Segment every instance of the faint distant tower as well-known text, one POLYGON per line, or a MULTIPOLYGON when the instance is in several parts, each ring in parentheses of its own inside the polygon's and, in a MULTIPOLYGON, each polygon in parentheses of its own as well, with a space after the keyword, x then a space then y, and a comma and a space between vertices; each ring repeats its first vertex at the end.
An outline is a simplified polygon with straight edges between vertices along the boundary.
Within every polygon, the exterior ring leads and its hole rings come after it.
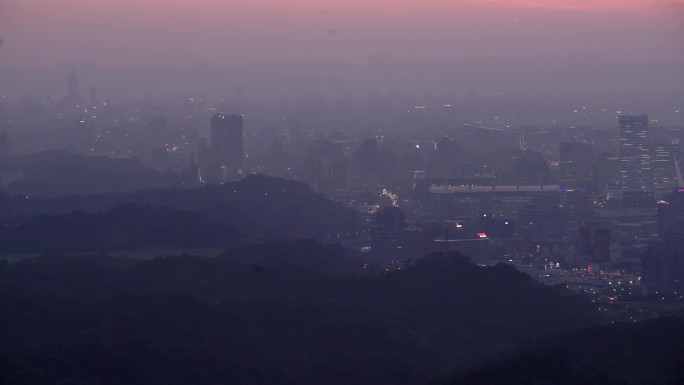
POLYGON ((317 141, 307 146, 305 161, 305 176, 306 180, 314 191, 326 193, 332 191, 336 191, 349 190, 350 185, 349 164, 349 160, 344 154, 344 148, 340 143, 332 142, 328 140, 317 141))
POLYGON ((222 176, 220 179, 223 181, 238 180, 243 174, 243 117, 240 115, 226 115, 222 113, 218 113, 211 117, 211 151, 215 162, 220 167, 222 176))
POLYGON ((0 155, 10 155, 11 153, 11 143, 6 132, 0 132, 0 155))
POLYGON ((67 86, 68 90, 67 91, 67 95, 65 98, 65 102, 68 104, 69 108, 74 108, 80 104, 79 83, 78 77, 75 71, 72 70, 68 77, 67 86))
POLYGON ((89 101, 90 107, 92 107, 97 106, 98 102, 97 94, 97 90, 95 86, 91 86, 90 88, 89 97, 89 101))
POLYGON ((599 222, 591 222, 579 228, 580 250, 587 257, 588 262, 601 264, 610 262, 610 229, 599 222))
POLYGON ((73 70, 72 70, 69 76, 68 81, 68 97, 71 98, 78 98, 79 94, 79 84, 78 77, 75 71, 73 70))
POLYGON ((621 187, 625 189, 645 191, 653 191, 653 175, 651 153, 649 141, 649 120, 647 115, 640 115, 638 116, 621 116, 618 118, 619 126, 619 159, 620 165, 621 187))
POLYGON ((359 168, 358 172, 362 175, 369 175, 376 174, 378 170, 378 146, 377 139, 373 138, 363 140, 360 148, 357 153, 357 165, 359 168))

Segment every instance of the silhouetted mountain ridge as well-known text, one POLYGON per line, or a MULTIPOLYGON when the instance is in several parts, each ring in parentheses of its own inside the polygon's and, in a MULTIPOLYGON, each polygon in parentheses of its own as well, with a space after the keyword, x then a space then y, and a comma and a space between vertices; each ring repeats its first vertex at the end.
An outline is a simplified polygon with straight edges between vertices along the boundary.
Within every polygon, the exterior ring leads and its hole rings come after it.
POLYGON ((80 252, 130 250, 142 247, 177 247, 181 248, 204 247, 225 247, 237 242, 239 236, 236 230, 227 225, 198 213, 175 210, 164 207, 143 207, 128 203, 103 213, 90 214, 80 211, 75 211, 67 214, 51 216, 43 215, 35 217, 16 226, 0 226, 0 253, 53 252, 80 252))
POLYGON ((621 324, 596 327, 579 332, 559 335, 548 339, 542 347, 492 362, 482 368, 446 381, 435 381, 434 385, 442 384, 463 385, 485 385, 494 384, 509 385, 528 384, 551 385, 572 385, 576 384, 597 385, 635 385, 639 384, 662 385, 676 385, 684 383, 684 320, 676 317, 667 317, 636 324, 621 324))
POLYGON ((144 165, 136 158, 113 158, 101 156, 86 156, 73 154, 62 150, 51 150, 34 154, 12 157, 5 157, 3 169, 9 171, 17 171, 21 173, 21 178, 8 184, 6 189, 9 193, 33 196, 44 196, 83 195, 112 192, 133 191, 153 187, 162 187, 170 185, 170 178, 144 165))
POLYGON ((91 213, 103 212, 128 203, 154 207, 162 206, 177 210, 199 213, 234 228, 239 228, 243 235, 278 239, 291 238, 313 238, 332 241, 342 238, 355 231, 358 218, 356 213, 341 203, 330 200, 323 195, 314 192, 304 183, 258 175, 250 175, 241 181, 219 185, 209 185, 195 189, 171 188, 154 188, 125 193, 112 193, 83 196, 69 196, 54 198, 29 197, 0 194, 0 220, 10 223, 25 220, 38 215, 56 215, 65 214, 76 210, 91 213))
POLYGON ((0 296, 0 319, 5 327, 0 330, 0 362, 6 384, 24 384, 52 382, 117 384, 182 383, 307 384, 413 384, 509 351, 531 339, 550 332, 586 326, 596 318, 589 301, 564 290, 538 285, 528 276, 503 266, 480 268, 458 254, 433 255, 400 272, 369 273, 359 261, 346 255, 345 250, 311 241, 281 243, 253 243, 230 249, 221 258, 169 257, 146 261, 105 257, 44 257, 0 266, 0 285, 8 295, 0 296), (510 303, 519 300, 520 307, 510 303))

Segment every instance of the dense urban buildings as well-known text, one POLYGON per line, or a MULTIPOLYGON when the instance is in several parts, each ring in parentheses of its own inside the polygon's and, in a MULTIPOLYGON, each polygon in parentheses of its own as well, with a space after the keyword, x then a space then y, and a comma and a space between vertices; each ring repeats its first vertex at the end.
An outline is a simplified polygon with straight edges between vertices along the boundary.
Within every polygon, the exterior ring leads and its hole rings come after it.
MULTIPOLYGON (((604 122, 574 126, 570 121, 519 125, 494 121, 487 111, 517 108, 515 100, 475 98, 470 94, 445 104, 438 96, 423 103, 388 98, 385 102, 398 108, 390 110, 381 104, 340 104, 324 102, 313 109, 291 104, 275 109, 250 105, 243 92, 231 99, 211 101, 196 97, 162 103, 149 100, 123 103, 100 98, 91 84, 87 104, 82 100, 77 72, 69 71, 64 98, 29 98, 0 105, 0 156, 23 155, 59 147, 79 156, 134 160, 157 173, 153 186, 163 184, 188 188, 233 182, 255 173, 304 181, 311 189, 360 212, 363 220, 330 238, 361 254, 367 262, 395 270, 433 251, 460 251, 480 264, 521 261, 550 264, 561 269, 579 269, 587 273, 621 271, 644 276, 644 292, 662 292, 678 276, 659 273, 674 271, 676 250, 678 236, 671 222, 678 202, 671 192, 683 187, 681 168, 682 126, 663 125, 647 115, 613 114, 594 107, 594 114, 605 114, 604 122), (381 212, 400 212, 404 219, 393 224, 377 217, 381 212), (222 113, 218 111, 245 111, 246 115, 222 113)), ((0 186, 30 194, 34 192, 20 181, 40 177, 33 168, 9 164, 0 171, 0 186)))

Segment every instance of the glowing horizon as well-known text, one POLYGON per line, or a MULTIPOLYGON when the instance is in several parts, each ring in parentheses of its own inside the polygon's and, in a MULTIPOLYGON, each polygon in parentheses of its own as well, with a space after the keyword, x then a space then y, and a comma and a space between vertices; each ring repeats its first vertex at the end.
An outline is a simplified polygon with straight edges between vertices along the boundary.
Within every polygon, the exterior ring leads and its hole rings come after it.
POLYGON ((192 2, 177 0, 144 0, 101 3, 90 0, 8 0, 0 6, 0 36, 5 40, 0 65, 10 63, 51 63, 69 60, 130 64, 204 61, 217 62, 252 61, 341 60, 365 58, 379 53, 411 59, 433 59, 468 56, 495 55, 509 56, 552 55, 567 53, 601 53, 613 57, 625 57, 636 50, 651 58, 684 56, 681 42, 684 38, 684 0, 488 0, 381 0, 369 1, 347 0, 196 0, 192 2), (217 51, 215 47, 240 53, 236 55, 217 51))
POLYGON ((253 0, 249 1, 241 0, 226 1, 218 0, 196 0, 189 2, 182 0, 154 0, 120 1, 108 3, 101 3, 85 0, 61 0, 57 1, 37 0, 6 0, 4 8, 10 11, 15 8, 31 11, 39 14, 44 11, 57 10, 74 13, 85 10, 89 12, 96 11, 105 12, 115 10, 130 11, 131 7, 161 12, 176 9, 208 9, 229 11, 234 10, 254 10, 272 12, 280 12, 284 11, 297 12, 304 10, 326 13, 335 12, 349 13, 375 11, 389 12, 418 11, 428 12, 433 11, 466 9, 470 10, 499 8, 504 9, 542 9, 568 11, 605 12, 647 11, 664 12, 679 7, 684 7, 684 0, 574 0, 570 1, 556 0, 385 0, 364 1, 346 0, 328 0, 324 1, 310 0, 253 0))

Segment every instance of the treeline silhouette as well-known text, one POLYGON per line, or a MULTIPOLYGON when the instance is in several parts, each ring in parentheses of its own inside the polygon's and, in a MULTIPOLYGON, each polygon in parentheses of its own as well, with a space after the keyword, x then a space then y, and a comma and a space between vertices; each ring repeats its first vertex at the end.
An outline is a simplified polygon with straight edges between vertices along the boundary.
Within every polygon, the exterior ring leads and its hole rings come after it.
POLYGON ((579 332, 565 333, 546 339, 542 347, 492 362, 477 370, 446 380, 434 380, 431 385, 488 385, 492 384, 509 385, 528 384, 551 385, 573 385, 577 384, 592 385, 675 385, 684 384, 684 319, 677 317, 667 317, 636 324, 623 324, 599 326, 579 332))
POLYGON ((508 266, 478 267, 460 254, 433 254, 397 272, 371 271, 341 247, 323 245, 315 241, 292 241, 284 243, 251 243, 228 249, 219 259, 186 255, 145 261, 103 256, 81 257, 47 256, 0 265, 0 322, 0 382, 10 384, 188 384, 383 384, 413 384, 514 351, 521 345, 543 334, 587 326, 597 319, 589 300, 562 289, 547 287, 508 266))
MULTIPOLYGON (((91 214, 103 213, 129 203, 140 206, 161 207, 200 214, 225 226, 239 230, 242 236, 281 239, 312 238, 331 241, 343 238, 358 230, 358 215, 341 203, 330 200, 323 195, 314 192, 304 183, 257 175, 251 175, 239 182, 207 186, 195 189, 173 188, 155 188, 125 193, 114 193, 79 196, 74 195, 54 198, 29 197, 0 193, 0 222, 8 226, 15 226, 29 220, 38 221, 35 216, 68 214, 76 210, 91 214)), ((51 220, 43 216, 42 220, 51 220)))
POLYGON ((226 247, 238 243, 239 235, 235 229, 217 220, 211 219, 202 214, 170 209, 166 207, 156 208, 126 204, 104 213, 88 214, 78 210, 68 214, 52 216, 41 215, 15 226, 0 226, 0 253, 82 252, 128 250, 132 250, 144 247, 186 248, 213 247, 226 247))

